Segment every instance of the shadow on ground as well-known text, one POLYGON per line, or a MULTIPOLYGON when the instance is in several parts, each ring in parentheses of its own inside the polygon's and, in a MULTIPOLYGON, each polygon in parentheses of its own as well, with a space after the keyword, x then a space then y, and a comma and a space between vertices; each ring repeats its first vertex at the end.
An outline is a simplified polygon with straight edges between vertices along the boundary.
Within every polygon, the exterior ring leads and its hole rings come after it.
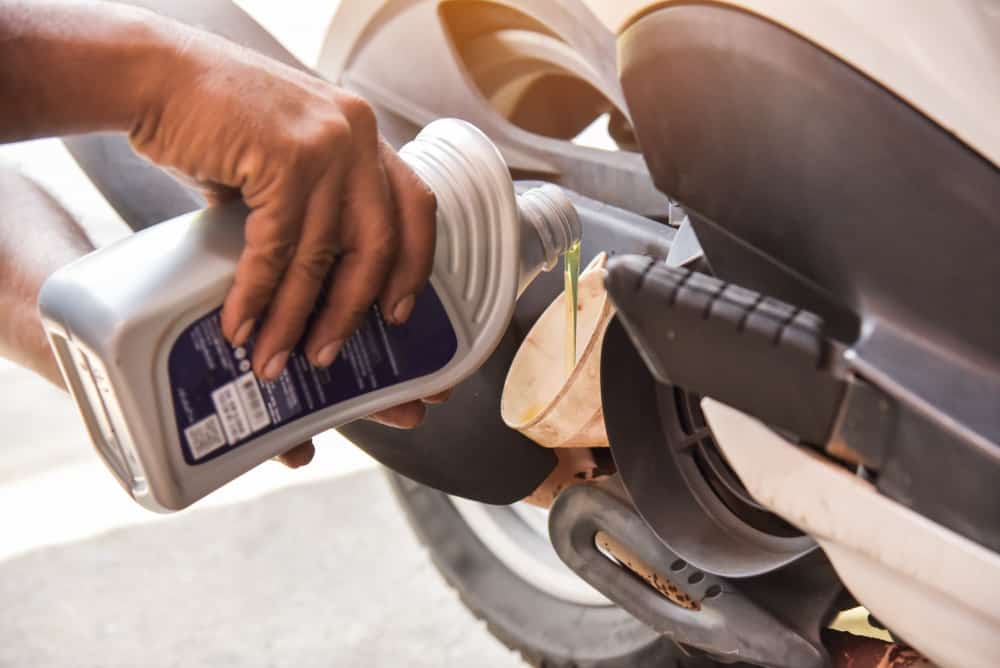
POLYGON ((84 541, 43 549, 0 563, 0 666, 410 666, 519 666, 519 661, 466 613, 451 590, 447 589, 413 538, 379 471, 369 471, 288 489, 241 504, 182 514, 157 523, 115 530, 84 541))

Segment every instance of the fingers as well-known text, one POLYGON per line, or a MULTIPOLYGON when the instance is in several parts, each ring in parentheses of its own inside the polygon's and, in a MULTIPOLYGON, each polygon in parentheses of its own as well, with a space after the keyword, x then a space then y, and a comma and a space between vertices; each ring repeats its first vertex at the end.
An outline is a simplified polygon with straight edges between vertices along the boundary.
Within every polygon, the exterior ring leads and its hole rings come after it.
MULTIPOLYGON (((411 402, 391 408, 369 417, 368 419, 393 428, 402 429, 413 429, 420 425, 424 419, 426 414, 425 403, 438 403, 434 398, 441 397, 440 401, 444 401, 449 391, 424 400, 411 402)), ((276 457, 275 460, 290 468, 295 469, 309 464, 315 456, 315 447, 311 440, 299 445, 285 453, 276 457)))
POLYGON ((391 256, 382 255, 378 250, 349 252, 341 257, 334 272, 327 299, 309 334, 306 348, 310 361, 316 366, 322 368, 330 366, 339 354, 345 342, 362 323, 377 295, 386 273, 391 264, 391 256))
POLYGON ((294 255, 287 268, 267 312, 266 320, 261 328, 254 348, 253 367, 258 376, 267 381, 275 380, 282 372, 291 352, 302 336, 326 278, 332 268, 337 252, 337 232, 342 180, 340 170, 333 166, 329 176, 321 180, 310 196, 300 237, 294 255))
MULTIPOLYGON (((414 429, 422 423, 426 416, 426 405, 439 403, 446 401, 451 392, 450 390, 419 401, 415 401, 390 408, 368 417, 369 420, 397 429, 414 429)), ((309 464, 315 455, 315 447, 310 440, 275 458, 279 462, 290 468, 298 468, 309 464)))
MULTIPOLYGON (((254 326, 263 315, 293 256, 302 222, 301 208, 292 205, 292 210, 281 210, 280 206, 271 206, 253 209, 245 222, 245 246, 237 265, 232 286, 224 302, 221 318, 222 331, 228 340, 235 345, 244 345, 254 326)), ((289 198, 290 203, 297 201, 289 198)))
POLYGON ((299 445, 285 453, 274 458, 289 468, 294 469, 307 465, 311 462, 315 454, 315 449, 314 444, 310 441, 299 445))
POLYGON ((371 416, 367 419, 391 427, 399 429, 411 429, 415 428, 421 424, 426 414, 426 407, 421 401, 414 401, 387 409, 371 416))
POLYGON ((265 381, 273 381, 283 372, 291 353, 311 321, 305 349, 311 363, 322 368, 332 364, 344 344, 363 321, 373 303, 379 299, 386 321, 398 324, 407 321, 431 271, 434 251, 436 206, 433 194, 388 145, 379 139, 373 110, 364 102, 340 91, 334 96, 341 122, 323 121, 319 144, 325 151, 314 153, 306 149, 290 157, 291 163, 310 163, 324 166, 318 179, 287 166, 256 178, 252 193, 245 188, 242 195, 252 210, 245 227, 246 246, 238 264, 233 285, 222 309, 222 331, 233 345, 243 345, 252 332, 258 331, 252 363, 255 373, 265 381), (331 282, 325 301, 315 309, 328 276, 331 282))
POLYGON ((450 397, 453 390, 450 389, 422 399, 423 403, 430 405, 435 405, 445 403, 450 397))
POLYGON ((390 427, 401 429, 414 429, 422 423, 426 416, 427 406, 440 404, 448 400, 451 394, 450 389, 443 392, 415 401, 385 410, 371 416, 368 419, 390 427))
POLYGON ((241 199, 241 194, 239 190, 235 188, 231 188, 214 182, 196 183, 196 186, 201 192, 206 201, 209 206, 216 206, 224 203, 241 199))
POLYGON ((436 235, 436 202, 434 194, 383 140, 380 144, 381 161, 384 168, 397 218, 399 253, 394 267, 386 282, 381 295, 382 312, 390 323, 401 324, 407 320, 412 312, 416 296, 423 288, 432 270, 436 235))
POLYGON ((307 354, 311 362, 318 367, 326 367, 332 364, 346 340, 361 324, 380 292, 397 258, 397 231, 391 216, 388 187, 385 173, 378 159, 375 124, 373 117, 365 130, 372 134, 371 151, 359 155, 345 183, 346 198, 342 212, 341 231, 342 253, 334 270, 327 298, 311 328, 306 345, 307 354))

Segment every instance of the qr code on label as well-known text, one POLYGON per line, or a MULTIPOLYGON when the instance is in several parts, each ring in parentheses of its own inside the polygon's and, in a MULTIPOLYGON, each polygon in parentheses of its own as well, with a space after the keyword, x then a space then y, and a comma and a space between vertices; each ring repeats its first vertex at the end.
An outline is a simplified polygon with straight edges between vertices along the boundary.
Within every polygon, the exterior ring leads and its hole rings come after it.
POLYGON ((184 433, 191 451, 195 458, 201 458, 227 444, 223 433, 221 424, 217 416, 213 414, 187 428, 184 433))

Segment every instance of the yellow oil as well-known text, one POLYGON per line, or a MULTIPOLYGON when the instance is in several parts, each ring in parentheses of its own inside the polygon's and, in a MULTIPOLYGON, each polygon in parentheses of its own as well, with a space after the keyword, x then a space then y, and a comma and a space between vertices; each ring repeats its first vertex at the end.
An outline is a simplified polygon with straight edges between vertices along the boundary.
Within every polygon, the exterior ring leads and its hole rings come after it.
POLYGON ((879 639, 888 642, 892 642, 892 636, 886 631, 873 627, 868 621, 868 611, 862 607, 858 607, 853 609, 841 612, 830 625, 829 628, 854 634, 879 639))
POLYGON ((564 255, 564 273, 566 314, 564 356, 565 361, 564 367, 567 377, 571 374, 576 364, 577 354, 577 326, 578 304, 578 282, 580 270, 580 242, 576 241, 564 255))
POLYGON ((536 418, 545 408, 545 404, 541 402, 534 402, 520 415, 520 422, 523 424, 527 424, 536 418))

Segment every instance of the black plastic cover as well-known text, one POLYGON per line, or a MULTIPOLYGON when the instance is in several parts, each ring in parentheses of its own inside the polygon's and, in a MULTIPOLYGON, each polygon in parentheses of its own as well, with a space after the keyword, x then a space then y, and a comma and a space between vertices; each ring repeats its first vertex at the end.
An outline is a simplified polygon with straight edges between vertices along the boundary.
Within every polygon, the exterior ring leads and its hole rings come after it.
POLYGON ((853 348, 846 365, 900 406, 900 422, 892 427, 892 448, 878 446, 885 457, 877 484, 887 496, 984 545, 1000 550, 1000 409, 1000 341, 995 328, 1000 319, 1000 266, 995 256, 1000 243, 1000 169, 898 96, 856 69, 784 27, 744 11, 714 3, 684 3, 662 8, 641 17, 621 36, 619 47, 621 79, 636 133, 658 188, 686 206, 715 275, 820 314, 832 337, 853 348))
POLYGON ((815 445, 823 445, 829 440, 845 385, 825 368, 828 355, 822 320, 814 314, 713 277, 640 256, 620 256, 608 262, 606 285, 622 322, 657 379, 724 402, 815 445))

